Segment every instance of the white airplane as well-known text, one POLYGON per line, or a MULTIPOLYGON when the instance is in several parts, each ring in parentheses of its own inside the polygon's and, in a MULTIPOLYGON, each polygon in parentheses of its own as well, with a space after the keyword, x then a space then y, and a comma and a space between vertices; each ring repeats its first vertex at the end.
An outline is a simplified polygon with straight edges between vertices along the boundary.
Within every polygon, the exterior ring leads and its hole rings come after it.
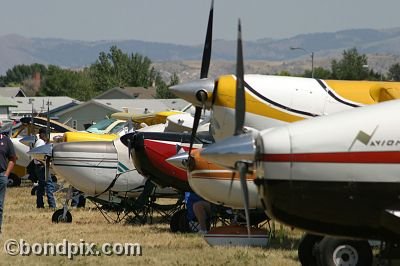
POLYGON ((394 125, 400 124, 400 118, 396 115, 400 110, 400 99, 385 103, 356 109, 328 116, 295 123, 263 131, 256 135, 248 134, 234 136, 224 141, 231 143, 229 147, 217 145, 205 153, 214 155, 205 157, 216 163, 221 162, 210 159, 218 156, 230 155, 225 164, 234 164, 243 163, 256 165, 257 178, 262 204, 270 217, 287 224, 304 230, 310 233, 299 246, 299 257, 303 265, 317 262, 321 265, 372 265, 372 251, 366 240, 371 239, 385 241, 380 254, 385 257, 400 259, 400 177, 400 128, 394 125), (317 254, 312 249, 318 249, 317 254))
MULTIPOLYGON (((83 192, 87 198, 102 205, 111 206, 111 205, 132 206, 134 200, 138 198, 144 190, 147 179, 138 173, 129 155, 128 149, 118 138, 111 141, 67 142, 50 144, 35 148, 28 152, 32 156, 36 159, 45 160, 46 156, 50 159, 52 163, 51 167, 57 176, 65 179, 70 185, 83 192)), ((186 127, 186 120, 191 121, 187 113, 173 115, 173 118, 169 119, 167 124, 160 124, 150 126, 137 130, 143 132, 149 131, 154 132, 160 132, 173 129, 180 130, 186 127), (176 121, 177 125, 171 125, 176 121)), ((52 217, 53 221, 59 222, 72 222, 72 216, 68 209, 68 203, 68 197, 63 209, 57 210, 52 217)), ((155 196, 172 197, 177 196, 177 192, 170 188, 157 188, 155 196)))
MULTIPOLYGON (((212 44, 212 34, 213 6, 211 6, 201 69, 200 79, 192 82, 176 85, 170 88, 176 95, 190 102, 196 106, 196 113, 200 114, 203 108, 211 109, 211 116, 210 131, 217 143, 243 129, 235 127, 235 116, 236 110, 242 110, 245 117, 245 129, 255 132, 265 129, 279 126, 309 118, 328 115, 358 107, 398 98, 400 90, 400 82, 326 80, 306 78, 263 75, 244 75, 243 82, 244 90, 239 92, 245 100, 237 106, 236 76, 232 75, 221 76, 215 81, 207 78, 212 44)), ((243 199, 241 187, 238 176, 233 169, 233 164, 228 170, 207 162, 202 156, 201 151, 196 151, 189 155, 180 154, 167 160, 178 167, 185 167, 189 164, 189 183, 193 190, 204 198, 217 204, 222 204, 234 208, 243 208, 243 199)), ((257 189, 253 181, 255 176, 248 173, 246 181, 249 192, 249 203, 251 208, 258 208, 262 207, 257 195, 257 189)), ((197 119, 195 119, 193 127, 195 135, 197 119)))
MULTIPOLYGON (((355 109, 323 117, 319 117, 261 131, 249 131, 244 128, 244 108, 236 108, 235 135, 207 147, 201 153, 202 157, 208 161, 238 171, 243 190, 246 214, 248 220, 248 195, 246 183, 246 174, 255 170, 258 177, 256 181, 264 208, 269 216, 287 224, 308 231, 299 246, 299 258, 302 265, 372 265, 372 251, 368 239, 379 240, 384 243, 380 248, 380 259, 400 259, 400 180, 398 176, 400 169, 400 129, 395 126, 400 120, 396 115, 400 110, 400 99, 355 109)), ((237 91, 243 90, 244 77, 243 72, 243 61, 238 51, 237 91)), ((244 94, 238 93, 237 105, 245 105, 244 94)))

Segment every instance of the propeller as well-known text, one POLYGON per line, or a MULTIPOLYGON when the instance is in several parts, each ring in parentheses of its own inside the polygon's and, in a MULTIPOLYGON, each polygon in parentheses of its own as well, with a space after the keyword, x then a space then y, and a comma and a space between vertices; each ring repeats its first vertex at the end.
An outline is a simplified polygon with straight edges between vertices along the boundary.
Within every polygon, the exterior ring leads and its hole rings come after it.
MULTIPOLYGON (((208 73, 210 64, 212 47, 212 41, 213 19, 213 12, 214 0, 212 0, 210 9, 207 29, 204 47, 203 52, 201 68, 200 75, 200 80, 208 78, 208 73)), ((207 91, 201 89, 196 92, 196 99, 202 104, 199 106, 195 105, 195 114, 193 123, 191 136, 189 150, 189 156, 190 156, 200 120, 202 110, 208 97, 207 91)))
POLYGON ((50 162, 52 157, 53 145, 54 144, 46 144, 41 146, 33 148, 30 151, 26 152, 33 157, 35 159, 42 161, 44 160, 45 164, 45 180, 47 181, 49 177, 50 173, 50 162))
MULTIPOLYGON (((234 134, 235 136, 242 135, 244 132, 245 108, 245 101, 244 78, 244 71, 243 52, 242 41, 241 26, 241 22, 239 18, 238 25, 237 50, 236 75, 236 82, 235 119, 235 129, 234 134)), ((248 170, 248 164, 245 160, 241 160, 236 162, 235 166, 239 173, 240 177, 240 181, 243 193, 244 201, 245 212, 248 235, 250 235, 250 227, 249 204, 249 198, 246 177, 248 170)))
POLYGON ((235 114, 235 125, 234 136, 228 138, 209 146, 202 150, 201 155, 204 158, 209 161, 234 170, 238 171, 241 185, 243 193, 245 213, 246 217, 248 234, 250 235, 249 202, 248 190, 246 176, 249 171, 249 166, 251 166, 255 160, 255 139, 253 135, 257 133, 255 132, 246 133, 244 129, 245 113, 245 101, 244 78, 244 71, 243 52, 241 30, 241 23, 239 19, 238 26, 237 53, 236 72, 236 91, 235 114))

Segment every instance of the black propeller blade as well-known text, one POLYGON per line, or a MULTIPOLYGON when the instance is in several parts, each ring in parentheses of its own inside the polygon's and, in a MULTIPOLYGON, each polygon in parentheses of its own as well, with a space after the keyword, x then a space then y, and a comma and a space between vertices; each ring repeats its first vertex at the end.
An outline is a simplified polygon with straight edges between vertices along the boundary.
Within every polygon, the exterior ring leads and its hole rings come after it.
MULTIPOLYGON (((237 53, 236 74, 237 82, 236 95, 235 128, 234 135, 239 135, 244 133, 245 109, 245 101, 244 78, 244 73, 243 52, 241 30, 241 23, 239 18, 238 25, 237 53)), ((240 181, 243 193, 246 219, 248 235, 250 235, 249 203, 249 196, 247 184, 246 175, 248 171, 248 167, 247 163, 239 160, 236 164, 236 167, 239 172, 240 177, 240 181)))
POLYGON ((236 84, 237 85, 236 92, 236 104, 235 109, 236 107, 235 120, 235 128, 234 135, 239 135, 243 133, 244 122, 245 118, 245 102, 244 79, 244 74, 243 51, 242 45, 241 28, 241 23, 239 19, 238 26, 237 52, 236 75, 236 79, 237 77, 236 84))
MULTIPOLYGON (((213 19, 213 11, 214 1, 212 0, 210 10, 206 36, 203 53, 202 59, 202 63, 200 75, 200 79, 208 78, 208 74, 211 57, 212 45, 212 41, 213 19)), ((193 144, 195 136, 196 136, 197 130, 201 116, 201 112, 203 107, 195 106, 195 114, 192 129, 189 151, 189 157, 190 157, 193 144)), ((201 103, 205 103, 208 97, 207 92, 203 90, 199 90, 196 94, 196 97, 201 103)))
POLYGON ((211 58, 212 44, 212 40, 213 20, 213 10, 214 0, 212 0, 209 15, 206 37, 205 42, 203 53, 201 71, 200 76, 201 80, 203 78, 207 78, 208 76, 209 67, 211 58))

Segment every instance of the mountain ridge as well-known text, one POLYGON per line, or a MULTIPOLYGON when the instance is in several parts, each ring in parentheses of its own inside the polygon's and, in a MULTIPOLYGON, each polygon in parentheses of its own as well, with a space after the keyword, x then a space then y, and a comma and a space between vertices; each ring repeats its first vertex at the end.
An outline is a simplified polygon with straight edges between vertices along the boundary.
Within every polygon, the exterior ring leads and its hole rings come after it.
MULTIPOLYGON (((58 38, 30 38, 14 34, 0 36, 0 75, 4 74, 8 69, 18 64, 30 64, 34 63, 53 64, 68 68, 81 68, 95 62, 101 51, 108 52, 110 47, 115 45, 126 53, 139 53, 149 57, 152 61, 161 65, 166 62, 193 61, 201 61, 202 49, 202 44, 194 45, 187 45, 157 42, 149 42, 137 40, 106 40, 92 41, 70 40, 58 38)), ((351 29, 334 32, 323 32, 303 34, 299 34, 292 37, 280 39, 265 38, 254 41, 244 41, 244 56, 246 61, 286 62, 307 61, 312 50, 316 61, 321 61, 341 56, 343 50, 356 47, 360 53, 364 53, 368 56, 380 54, 397 58, 400 53, 400 28, 393 28, 377 30, 365 28, 366 29, 351 29), (290 50, 290 47, 301 47, 309 51, 295 50, 290 50)), ((213 39, 213 45, 212 60, 219 61, 234 61, 236 54, 236 40, 213 39)), ((387 71, 387 63, 380 62, 381 67, 375 71, 387 71)))

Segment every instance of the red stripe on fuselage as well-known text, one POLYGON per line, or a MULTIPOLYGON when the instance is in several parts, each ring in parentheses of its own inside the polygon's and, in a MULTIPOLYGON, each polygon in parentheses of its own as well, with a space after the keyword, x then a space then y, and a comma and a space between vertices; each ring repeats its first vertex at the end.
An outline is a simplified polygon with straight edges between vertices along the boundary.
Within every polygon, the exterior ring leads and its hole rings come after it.
POLYGON ((375 152, 345 152, 323 153, 308 153, 286 154, 262 154, 262 161, 267 162, 292 162, 315 163, 366 163, 387 164, 400 163, 400 151, 379 151, 375 152))

